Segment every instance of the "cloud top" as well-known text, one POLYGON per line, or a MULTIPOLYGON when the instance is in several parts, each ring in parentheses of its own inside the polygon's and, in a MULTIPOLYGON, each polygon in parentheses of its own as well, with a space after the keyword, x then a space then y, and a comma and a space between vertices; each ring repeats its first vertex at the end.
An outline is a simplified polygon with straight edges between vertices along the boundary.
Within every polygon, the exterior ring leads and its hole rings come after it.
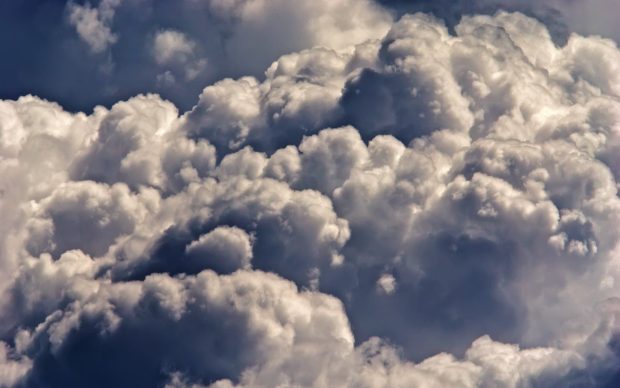
MULTIPOLYGON (((207 10, 224 26, 240 25, 230 47, 281 33, 273 18, 304 23, 292 40, 307 48, 282 55, 266 69, 264 78, 249 76, 224 79, 204 87, 193 108, 181 114, 175 105, 154 94, 139 95, 89 113, 69 113, 57 104, 32 96, 0 101, 0 285, 0 385, 46 386, 377 387, 511 387, 565 385, 596 386, 611 382, 617 372, 619 200, 617 194, 620 105, 619 50, 611 40, 574 35, 558 46, 545 25, 520 13, 466 16, 452 31, 430 14, 406 15, 393 23, 391 16, 370 2, 292 2, 194 0, 185 5, 207 10)), ((174 77, 203 57, 199 41, 172 27, 150 36, 151 60, 174 77)), ((84 34, 109 26, 121 2, 102 2, 98 7, 74 5, 96 22, 84 34)))

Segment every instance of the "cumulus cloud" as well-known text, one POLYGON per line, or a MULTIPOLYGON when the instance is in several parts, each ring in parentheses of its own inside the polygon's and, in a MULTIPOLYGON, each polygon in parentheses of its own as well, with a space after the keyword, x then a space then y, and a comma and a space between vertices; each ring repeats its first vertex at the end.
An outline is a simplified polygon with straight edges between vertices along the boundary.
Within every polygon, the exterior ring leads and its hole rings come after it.
POLYGON ((192 53, 196 44, 189 40, 183 33, 172 30, 165 30, 157 33, 154 39, 153 52, 157 63, 162 64, 166 64, 175 61, 185 61, 186 57, 192 53))
POLYGON ((91 51, 95 53, 101 53, 117 41, 118 35, 112 32, 110 25, 113 20, 115 13, 115 9, 122 4, 122 0, 102 0, 98 7, 94 8, 88 3, 81 5, 73 3, 68 3, 69 20, 82 40, 87 43, 91 51))
POLYGON ((282 39, 296 39, 304 43, 304 47, 321 46, 337 49, 343 49, 370 39, 379 38, 388 30, 391 19, 389 13, 369 0, 355 1, 348 0, 320 1, 292 3, 282 0, 269 1, 259 0, 224 1, 220 0, 198 1, 208 6, 217 18, 226 22, 239 23, 239 28, 234 30, 230 44, 234 50, 242 48, 251 50, 248 39, 250 33, 257 33, 283 43, 282 39), (277 36, 284 32, 292 32, 296 35, 292 37, 277 36), (272 24, 279 17, 280 23, 272 24), (303 23, 295 28, 294 23, 303 23))
MULTIPOLYGON (((207 63, 206 58, 199 58, 196 52, 196 43, 188 38, 181 32, 173 30, 163 30, 157 32, 154 38, 152 52, 157 65, 173 68, 177 67, 182 68, 185 78, 190 80, 196 78, 204 69, 207 63)), ((157 77, 164 77, 164 82, 173 82, 177 81, 168 69, 164 74, 157 77)))
MULTIPOLYGON (((396 22, 373 3, 341 1, 312 3, 191 0, 185 5, 210 12, 230 34, 231 47, 281 33, 288 25, 270 25, 275 18, 296 23, 306 13, 301 35, 288 38, 306 49, 281 56, 268 67, 263 77, 226 78, 204 88, 192 110, 182 113, 173 104, 154 94, 140 95, 88 114, 66 112, 60 105, 30 96, 0 103, 0 249, 2 280, 0 291, 0 384, 33 386, 314 387, 506 386, 603 385, 617 373, 619 200, 617 195, 620 93, 617 65, 620 52, 611 40, 573 35, 559 46, 543 23, 516 12, 467 16, 452 29, 427 14, 406 15, 396 22), (350 6, 353 18, 338 12, 350 6)), ((157 31, 150 42, 154 61, 177 72, 201 56, 199 40, 175 28, 157 31)))
POLYGON ((0 383, 4 386, 13 386, 19 383, 29 371, 32 366, 32 361, 23 356, 16 359, 11 354, 10 348, 3 342, 0 345, 0 383))
MULTIPOLYGON (((236 227, 224 227, 220 226, 186 246, 186 252, 191 257, 195 257, 199 260, 212 260, 220 263, 212 266, 220 273, 233 272, 238 269, 249 267, 252 256, 252 252, 251 239, 245 231, 236 227)), ((198 268, 211 267, 208 265, 203 265, 197 264, 198 268)))
POLYGON ((560 0, 535 1, 525 0, 410 0, 317 1, 247 0, 240 1, 192 0, 177 1, 174 5, 154 0, 93 0, 89 1, 42 0, 35 2, 3 2, 0 14, 3 33, 14 37, 1 43, 3 51, 12 53, 10 60, 1 63, 0 80, 3 85, 0 97, 14 99, 31 90, 36 90, 38 95, 57 101, 72 111, 89 111, 99 103, 108 106, 137 93, 157 92, 186 111, 195 104, 195 96, 207 85, 226 77, 250 75, 261 78, 265 68, 281 55, 319 45, 330 48, 345 49, 370 38, 381 39, 390 26, 392 19, 400 15, 419 11, 430 12, 442 19, 452 28, 458 23, 463 15, 480 14, 492 15, 499 9, 518 11, 538 18, 546 24, 556 42, 563 44, 573 30, 583 35, 596 34, 619 39, 620 33, 613 20, 614 0, 582 1, 560 0), (153 59, 153 38, 161 31, 177 31, 195 44, 196 58, 182 68, 178 65, 173 69, 163 67, 153 59), (84 55, 94 51, 99 55, 84 55), (87 82, 92 88, 82 88, 87 82))
POLYGON ((52 70, 67 83, 56 88, 47 95, 63 94, 61 102, 73 109, 88 110, 103 100, 109 107, 119 100, 138 93, 156 92, 173 101, 184 109, 189 109, 195 104, 195 97, 207 84, 229 77, 250 75, 261 78, 265 68, 281 55, 317 46, 340 50, 349 50, 353 45, 372 39, 380 39, 388 30, 393 18, 390 12, 371 0, 303 1, 298 2, 253 0, 233 1, 205 0, 182 0, 173 5, 151 0, 99 0, 92 2, 68 2, 65 7, 66 21, 74 31, 58 33, 59 47, 55 51, 76 59, 70 62, 54 58, 52 70), (73 85, 77 76, 97 85, 84 99, 75 99, 65 94, 66 88, 81 90, 81 84, 73 85), (100 55, 84 56, 84 50, 105 55, 105 63, 100 55), (75 44, 78 39, 87 45, 75 44))

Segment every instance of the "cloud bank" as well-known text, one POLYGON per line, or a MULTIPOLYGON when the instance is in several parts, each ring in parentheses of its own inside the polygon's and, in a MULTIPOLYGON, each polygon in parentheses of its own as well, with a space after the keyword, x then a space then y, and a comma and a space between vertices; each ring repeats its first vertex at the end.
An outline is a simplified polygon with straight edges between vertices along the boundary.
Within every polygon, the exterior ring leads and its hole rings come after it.
MULTIPOLYGON (((614 41, 572 34, 559 46, 545 25, 518 12, 465 17, 450 31, 442 21, 426 14, 404 15, 397 21, 370 2, 303 2, 303 10, 283 1, 190 1, 197 10, 205 8, 225 26, 242 21, 231 42, 243 53, 254 40, 281 34, 273 20, 294 22, 309 14, 293 39, 306 49, 283 55, 268 67, 263 78, 251 76, 223 79, 204 88, 193 108, 184 113, 156 94, 138 95, 107 108, 99 106, 90 114, 66 112, 60 105, 32 96, 0 102, 0 276, 0 385, 12 386, 327 387, 503 387, 612 385, 617 371, 619 202, 617 194, 620 108, 620 53, 614 41)), ((151 35, 149 57, 174 75, 204 57, 195 38, 170 26, 151 35)), ((121 2, 106 2, 111 9, 76 4, 75 27, 92 50, 103 41, 106 51, 121 41, 101 39, 121 2)))
MULTIPOLYGON (((11 39, 0 40, 0 50, 9 53, 0 65, 0 99, 14 99, 33 92, 42 97, 59 103, 70 112, 91 112, 96 105, 103 105, 109 108, 115 103, 140 93, 156 93, 173 102, 183 111, 191 109, 204 86, 228 77, 235 78, 250 75, 262 80, 264 70, 282 55, 320 45, 332 49, 341 49, 371 39, 382 39, 394 20, 407 13, 428 12, 445 21, 452 34, 462 16, 481 14, 493 15, 499 10, 518 11, 543 21, 557 44, 563 46, 572 31, 583 35, 596 34, 619 41, 620 32, 614 18, 617 6, 613 0, 574 1, 570 0, 334 0, 330 1, 232 0, 180 0, 173 3, 153 0, 23 0, 0 2, 0 32, 11 39), (162 60, 164 38, 163 32, 177 33, 176 48, 179 55, 162 60)), ((167 47, 174 52, 169 38, 167 47)))

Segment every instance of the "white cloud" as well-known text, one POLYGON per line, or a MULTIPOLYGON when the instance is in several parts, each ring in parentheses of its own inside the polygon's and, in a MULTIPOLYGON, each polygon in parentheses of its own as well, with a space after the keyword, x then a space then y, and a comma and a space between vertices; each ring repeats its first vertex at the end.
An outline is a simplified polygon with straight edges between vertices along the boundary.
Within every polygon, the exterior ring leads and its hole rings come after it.
POLYGON ((397 285, 396 280, 393 275, 389 274, 382 274, 377 281, 377 287, 379 291, 389 295, 390 294, 392 294, 395 290, 397 285))
POLYGON ((40 203, 40 209, 29 221, 27 225, 30 235, 26 245, 27 249, 34 255, 38 255, 44 252, 52 252, 57 255, 70 250, 79 249, 92 256, 102 256, 118 237, 132 232, 139 219, 145 217, 147 211, 137 198, 130 193, 126 185, 122 184, 116 184, 110 187, 106 185, 88 181, 67 183, 60 186, 45 200, 40 203))
POLYGON ((11 354, 11 350, 6 343, 2 342, 0 344, 0 384, 7 386, 14 386, 19 383, 32 367, 32 361, 25 357, 21 357, 14 359, 11 354))
POLYGON ((285 36, 280 37, 275 34, 288 32, 294 35, 287 38, 303 40, 305 47, 320 46, 336 49, 343 49, 368 40, 381 38, 388 31, 391 20, 390 13, 369 0, 354 1, 350 0, 320 1, 305 1, 294 3, 283 0, 213 0, 204 2, 220 19, 239 23, 230 42, 230 46, 249 49, 247 44, 253 40, 249 34, 257 34, 262 37, 270 37, 280 43, 285 36), (302 23, 296 26, 292 23, 302 23))
POLYGON ((81 5, 70 2, 67 7, 69 14, 69 22, 75 27, 77 32, 81 39, 89 45, 91 51, 95 53, 101 53, 117 42, 119 36, 111 31, 110 24, 112 23, 115 13, 115 9, 122 4, 122 0, 102 0, 98 7, 94 8, 88 3, 81 5))
POLYGON ((161 30, 156 33, 153 43, 153 54, 158 64, 162 65, 169 64, 176 61, 182 63, 186 61, 188 57, 192 55, 196 44, 190 40, 181 32, 173 30, 161 30))
MULTIPOLYGON (((315 30, 310 41, 327 45, 289 54, 272 63, 262 81, 254 77, 225 79, 206 87, 192 111, 180 115, 175 106, 155 95, 141 95, 89 114, 70 114, 57 105, 31 96, 0 103, 0 187, 2 279, 0 333, 15 340, 0 351, 0 380, 41 385, 52 377, 86 386, 97 378, 115 385, 199 385, 217 381, 214 386, 359 386, 363 387, 568 385, 581 379, 598 382, 616 360, 612 340, 617 333, 618 253, 620 202, 617 196, 619 92, 615 46, 604 39, 572 36, 563 48, 555 45, 543 25, 518 13, 467 17, 451 33, 439 21, 424 15, 409 15, 392 25, 384 40, 373 39, 386 32, 390 19, 364 1, 351 10, 381 21, 376 30, 357 32, 361 26, 333 15, 309 18, 322 33, 334 28, 352 35, 328 39, 315 30)), ((269 1, 209 2, 225 23, 239 23, 250 32, 275 17, 269 1)), ((162 48, 162 66, 186 55, 196 57, 189 39, 169 31, 162 48)), ((318 14, 320 4, 333 11, 352 3, 339 1, 297 7, 276 1, 284 15, 318 14)))
POLYGON ((251 238, 244 230, 234 227, 217 227, 216 229, 202 236, 197 240, 192 242, 185 248, 190 257, 195 257, 199 260, 212 261, 217 262, 206 266, 213 268, 218 268, 218 272, 233 272, 237 269, 250 267, 250 261, 252 257, 252 245, 251 238))

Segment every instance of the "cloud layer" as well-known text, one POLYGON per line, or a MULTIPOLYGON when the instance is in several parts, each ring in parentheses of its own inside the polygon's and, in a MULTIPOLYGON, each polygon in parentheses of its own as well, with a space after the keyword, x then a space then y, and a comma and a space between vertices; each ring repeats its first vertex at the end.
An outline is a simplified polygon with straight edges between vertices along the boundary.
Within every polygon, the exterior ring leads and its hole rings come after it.
MULTIPOLYGON (((57 104, 32 96, 0 102, 0 274, 0 385, 47 386, 378 387, 503 387, 601 385, 611 382, 617 365, 618 262, 620 203, 617 194, 620 105, 620 52, 612 40, 574 35, 558 46, 545 25, 518 12, 465 17, 450 31, 442 21, 425 14, 405 15, 397 21, 374 3, 345 1, 309 2, 294 8, 289 1, 214 1, 185 4, 207 12, 225 28, 242 25, 228 41, 231 57, 248 51, 254 41, 282 35, 276 19, 294 23, 311 14, 279 48, 290 52, 269 65, 263 79, 250 76, 223 79, 204 88, 193 108, 184 113, 156 94, 138 95, 107 108, 99 106, 90 114, 67 112, 57 104)), ((208 56, 196 38, 172 26, 152 33, 148 57, 170 73, 159 82, 175 82, 208 56)), ((124 2, 107 1, 97 6, 75 5, 70 17, 82 39, 97 53, 119 44, 109 27, 124 2)))
MULTIPOLYGON (((341 49, 372 38, 382 39, 392 22, 404 14, 421 11, 431 13, 445 21, 449 28, 454 28, 463 15, 484 14, 492 15, 499 10, 519 11, 542 20, 548 27, 555 41, 562 46, 571 32, 600 35, 618 40, 620 33, 613 17, 616 6, 613 0, 582 1, 562 0, 531 1, 527 0, 335 0, 331 1, 231 0, 180 0, 173 3, 150 0, 23 0, 18 2, 3 1, 0 5, 0 32, 11 39, 0 40, 0 50, 9 53, 0 65, 0 98, 11 99, 30 93, 58 102, 68 110, 91 112, 96 105, 110 107, 116 102, 141 93, 158 93, 184 110, 191 109, 204 86, 226 77, 238 78, 249 74, 262 80, 264 70, 281 55, 320 45, 332 49, 341 49), (177 34, 176 49, 181 49, 178 55, 162 60, 163 40, 156 40, 164 32, 177 34)), ((169 39, 167 48, 174 52, 169 39)))

